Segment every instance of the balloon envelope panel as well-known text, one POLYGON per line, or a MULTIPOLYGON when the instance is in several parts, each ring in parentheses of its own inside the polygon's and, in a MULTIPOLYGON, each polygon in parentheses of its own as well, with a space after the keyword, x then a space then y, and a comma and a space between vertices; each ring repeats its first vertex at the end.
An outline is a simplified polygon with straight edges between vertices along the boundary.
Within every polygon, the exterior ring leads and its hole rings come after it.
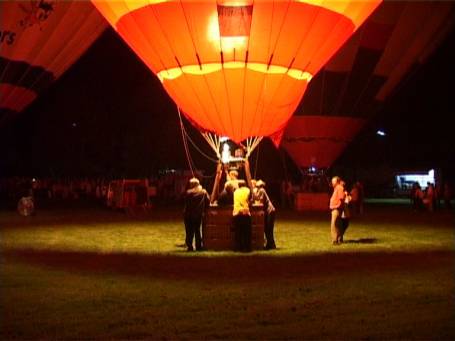
POLYGON ((455 23, 455 4, 451 2, 427 1, 391 1, 383 2, 364 24, 332 58, 311 82, 296 112, 297 115, 310 115, 362 117, 367 119, 375 114, 381 108, 381 104, 393 93, 407 76, 419 67, 438 45, 455 23))
POLYGON ((46 88, 64 72, 93 42, 107 26, 104 19, 89 2, 73 1, 33 0, 29 1, 0 1, 0 124, 13 117, 27 107, 38 95, 42 90, 46 88))
POLYGON ((306 116, 294 116, 290 121, 285 131, 284 136, 281 142, 282 146, 291 157, 298 167, 304 168, 312 166, 319 168, 326 168, 331 166, 333 162, 337 159, 356 134, 357 134, 366 121, 358 118, 340 117, 306 116))
POLYGON ((355 1, 225 1, 220 0, 190 1, 110 1, 93 0, 94 4, 149 68, 158 76, 167 92, 190 119, 201 129, 229 137, 238 142, 253 136, 268 136, 283 128, 300 102, 309 81, 378 5, 381 0, 355 1))
POLYGON ((396 91, 402 81, 406 80, 408 75, 418 68, 438 45, 455 23, 455 6, 454 2, 406 1, 384 1, 367 20, 331 59, 321 71, 314 77, 288 126, 284 134, 282 145, 300 167, 311 167, 313 159, 317 167, 329 167, 338 158, 350 141, 352 141, 364 123, 381 110, 383 102, 396 91), (320 129, 316 124, 316 116, 322 125, 327 125, 324 138, 318 138, 320 129), (344 136, 339 136, 337 130, 332 130, 336 125, 344 130, 344 136), (307 120, 307 125, 303 127, 301 122, 307 120))

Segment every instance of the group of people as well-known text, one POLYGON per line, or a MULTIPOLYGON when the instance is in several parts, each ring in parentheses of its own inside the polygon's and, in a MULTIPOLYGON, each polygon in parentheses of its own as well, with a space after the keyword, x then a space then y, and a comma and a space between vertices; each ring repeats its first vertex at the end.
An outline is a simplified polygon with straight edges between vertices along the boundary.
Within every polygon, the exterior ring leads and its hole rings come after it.
MULTIPOLYGON (((261 180, 251 180, 251 190, 246 181, 242 179, 238 179, 238 172, 232 169, 227 175, 225 184, 223 189, 214 203, 219 206, 232 206, 232 222, 235 233, 235 250, 243 252, 247 252, 251 251, 252 220, 251 215, 251 206, 254 204, 262 205, 264 212, 264 231, 266 242, 264 249, 268 250, 276 248, 274 236, 275 208, 267 193, 265 188, 266 184, 261 180)), ((184 197, 184 222, 186 235, 185 240, 186 246, 188 251, 199 250, 203 250, 204 246, 202 242, 201 229, 202 220, 206 210, 210 204, 210 198, 207 192, 201 185, 197 178, 193 178, 189 180, 188 187, 184 197), (193 246, 193 239, 196 244, 193 246)))
MULTIPOLYGON (((12 205, 17 203, 21 198, 31 196, 35 201, 56 203, 61 202, 79 201, 104 202, 108 201, 109 189, 109 185, 115 180, 120 179, 108 176, 104 177, 16 177, 0 178, 0 202, 6 202, 12 205)), ((192 176, 180 171, 169 172, 151 175, 145 178, 139 178, 144 181, 146 178, 150 188, 154 188, 156 193, 152 199, 157 205, 165 205, 181 203, 183 198, 181 193, 184 193, 188 181, 192 176)))
MULTIPOLYGON (((239 179, 237 171, 231 171, 228 175, 223 189, 219 195, 216 204, 220 206, 232 206, 232 222, 235 233, 235 250, 246 252, 251 251, 251 229, 252 225, 251 214, 251 207, 253 203, 262 205, 264 212, 264 231, 266 242, 264 249, 270 250, 276 248, 274 237, 275 208, 269 197, 265 188, 265 182, 261 180, 251 180, 251 191, 245 180, 239 179)), ((340 177, 336 176, 331 179, 333 190, 329 205, 331 213, 331 237, 333 245, 340 245, 349 226, 350 218, 353 210, 358 214, 363 214, 363 188, 360 182, 355 183, 349 193, 344 182, 340 177)), ((206 210, 210 205, 210 197, 197 178, 192 178, 189 182, 184 201, 184 221, 186 236, 185 240, 188 251, 204 250, 201 233, 201 224, 206 210), (195 240, 195 247, 192 245, 195 240)))
POLYGON ((106 197, 109 181, 104 178, 40 178, 18 177, 8 178, 0 179, 0 196, 10 200, 16 201, 20 198, 26 196, 31 196, 36 198, 54 200, 71 200, 83 198, 96 199, 101 199, 106 197))
POLYGON ((104 202, 107 196, 109 184, 108 180, 101 178, 42 178, 20 177, 14 177, 12 178, 4 178, 0 179, 0 202, 8 207, 12 208, 16 206, 18 213, 23 216, 33 215, 35 212, 35 203, 71 201, 80 199, 89 201, 93 203, 97 202, 100 203, 104 202))
POLYGON ((415 182, 412 187, 410 193, 411 204, 413 209, 417 211, 422 211, 426 210, 432 212, 440 206, 440 199, 444 199, 445 204, 446 208, 450 209, 451 207, 452 191, 449 183, 445 183, 443 188, 435 187, 433 183, 428 182, 427 187, 423 190, 418 182, 415 182))
POLYGON ((334 176, 331 180, 331 184, 333 188, 333 192, 330 199, 329 206, 331 213, 331 239, 333 245, 339 245, 343 243, 344 235, 349 225, 351 215, 353 209, 358 214, 363 214, 363 188, 360 182, 355 183, 350 192, 347 191, 345 182, 339 176, 334 176))

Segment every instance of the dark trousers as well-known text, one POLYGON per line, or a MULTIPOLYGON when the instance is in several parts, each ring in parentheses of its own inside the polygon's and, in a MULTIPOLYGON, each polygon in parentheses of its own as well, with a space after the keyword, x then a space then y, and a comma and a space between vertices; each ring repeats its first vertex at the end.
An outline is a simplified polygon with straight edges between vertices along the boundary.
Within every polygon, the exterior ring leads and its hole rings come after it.
POLYGON ((201 228, 202 217, 184 217, 184 222, 186 234, 185 242, 188 249, 193 249, 193 238, 195 239, 196 249, 199 250, 202 248, 201 230, 200 226, 201 228))
POLYGON ((341 239, 339 240, 343 241, 343 238, 345 233, 349 226, 349 218, 340 218, 340 223, 339 221, 340 227, 340 229, 341 239))
POLYGON ((247 252, 251 251, 251 237, 252 223, 251 216, 247 215, 242 215, 238 215, 233 217, 233 222, 235 230, 235 243, 236 241, 235 250, 247 252))
POLYGON ((266 240, 266 244, 265 248, 268 249, 275 249, 276 247, 274 239, 274 229, 275 217, 275 213, 274 211, 270 213, 265 212, 264 218, 265 220, 264 229, 266 240))

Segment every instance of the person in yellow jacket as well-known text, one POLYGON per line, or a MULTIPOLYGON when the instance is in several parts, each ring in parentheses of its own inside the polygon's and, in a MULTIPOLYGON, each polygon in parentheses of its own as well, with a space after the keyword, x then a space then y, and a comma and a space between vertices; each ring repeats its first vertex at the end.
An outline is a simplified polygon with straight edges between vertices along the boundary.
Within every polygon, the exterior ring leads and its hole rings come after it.
POLYGON ((234 195, 233 220, 234 227, 235 231, 235 240, 236 244, 235 247, 237 251, 247 252, 251 251, 251 235, 252 223, 250 209, 250 190, 247 186, 245 180, 238 180, 239 188, 235 190, 234 195))

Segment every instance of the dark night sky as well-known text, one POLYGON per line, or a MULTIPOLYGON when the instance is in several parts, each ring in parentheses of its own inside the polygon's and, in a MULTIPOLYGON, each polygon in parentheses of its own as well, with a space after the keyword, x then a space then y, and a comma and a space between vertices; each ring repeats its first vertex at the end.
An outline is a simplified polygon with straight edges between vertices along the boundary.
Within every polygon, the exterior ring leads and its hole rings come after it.
POLYGON ((339 164, 355 163, 366 164, 374 164, 381 161, 395 168, 406 169, 413 169, 438 167, 454 173, 455 159, 455 139, 453 126, 455 110, 454 98, 455 92, 453 82, 455 75, 455 32, 452 31, 445 41, 424 65, 415 70, 406 78, 387 101, 376 117, 371 120, 369 125, 354 141, 346 150, 343 156, 338 160, 339 164), (375 135, 376 129, 383 129, 388 133, 385 138, 375 135))
MULTIPOLYGON (((0 131, 0 176, 21 174, 36 175, 94 175, 107 174, 129 176, 145 175, 165 167, 187 168, 181 137, 176 107, 164 91, 158 80, 109 28, 78 62, 56 82, 14 122, 0 131)), ((454 130, 450 123, 455 112, 453 82, 455 78, 455 34, 452 33, 425 65, 414 71, 386 103, 381 111, 347 149, 344 154, 337 162, 337 166, 368 167, 383 164, 396 168, 440 167, 451 172, 455 163, 454 130), (384 139, 374 133, 380 127, 388 133, 384 139)), ((258 168, 260 173, 268 169, 268 176, 282 177, 284 168, 281 155, 269 142, 261 144, 258 168)), ((211 172, 212 164, 193 149, 192 155, 197 166, 211 172)), ((208 155, 212 153, 195 131, 190 129, 191 135, 208 155)))

